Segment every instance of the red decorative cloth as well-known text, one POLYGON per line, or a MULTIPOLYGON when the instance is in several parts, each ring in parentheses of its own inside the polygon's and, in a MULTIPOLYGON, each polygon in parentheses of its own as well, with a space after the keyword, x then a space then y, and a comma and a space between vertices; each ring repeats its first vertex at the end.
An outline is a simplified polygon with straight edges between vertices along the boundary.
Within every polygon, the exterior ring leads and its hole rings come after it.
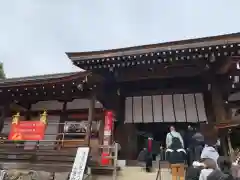
POLYGON ((152 152, 152 141, 153 139, 152 138, 148 138, 148 152, 152 152))

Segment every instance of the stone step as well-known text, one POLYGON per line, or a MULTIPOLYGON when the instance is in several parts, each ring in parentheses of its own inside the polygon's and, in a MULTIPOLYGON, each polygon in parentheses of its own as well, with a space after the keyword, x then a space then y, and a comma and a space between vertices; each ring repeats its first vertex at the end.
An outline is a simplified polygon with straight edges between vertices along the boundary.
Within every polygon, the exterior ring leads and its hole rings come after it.
MULTIPOLYGON (((124 167, 118 173, 117 180, 155 180, 157 176, 158 170, 159 169, 154 169, 153 172, 149 173, 148 173, 141 167, 124 167)), ((158 179, 159 180, 171 180, 171 174, 169 169, 165 168, 161 169, 158 179)), ((93 180, 113 180, 113 177, 109 175, 92 175, 90 179, 93 180)))
MULTIPOLYGON (((141 167, 123 167, 118 173, 116 180, 156 180, 157 175, 158 171, 159 170, 155 169, 152 171, 154 172, 148 173, 144 171, 146 170, 141 167)), ((98 175, 92 174, 92 175, 84 177, 84 180, 114 180, 112 175, 98 175)), ((158 178, 158 180, 171 180, 171 174, 169 169, 167 168, 162 168, 158 178)), ((37 171, 38 178, 40 178, 36 180, 49 180, 50 174, 49 172, 39 171, 37 171)), ((69 172, 57 172, 59 173, 55 173, 55 180, 67 180, 67 178, 69 174, 69 172)), ((17 172, 27 173, 30 171, 28 170, 13 170, 11 171, 10 169, 9 173, 14 173, 15 174, 17 172)))

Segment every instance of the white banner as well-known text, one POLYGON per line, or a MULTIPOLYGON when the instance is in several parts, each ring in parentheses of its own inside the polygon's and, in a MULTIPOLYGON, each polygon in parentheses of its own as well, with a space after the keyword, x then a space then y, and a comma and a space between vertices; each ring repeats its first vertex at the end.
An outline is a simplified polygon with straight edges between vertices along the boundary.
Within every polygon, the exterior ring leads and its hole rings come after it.
POLYGON ((89 152, 89 147, 79 147, 77 151, 73 166, 70 176, 70 180, 82 180, 84 175, 84 171, 86 166, 87 161, 89 152))

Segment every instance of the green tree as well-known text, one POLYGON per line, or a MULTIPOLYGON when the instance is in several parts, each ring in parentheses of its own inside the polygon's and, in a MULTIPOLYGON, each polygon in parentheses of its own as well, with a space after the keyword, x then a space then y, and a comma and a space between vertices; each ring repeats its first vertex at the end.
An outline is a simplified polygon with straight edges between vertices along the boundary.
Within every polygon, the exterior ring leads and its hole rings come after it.
POLYGON ((0 79, 5 79, 6 76, 5 75, 3 64, 3 63, 0 62, 0 79))

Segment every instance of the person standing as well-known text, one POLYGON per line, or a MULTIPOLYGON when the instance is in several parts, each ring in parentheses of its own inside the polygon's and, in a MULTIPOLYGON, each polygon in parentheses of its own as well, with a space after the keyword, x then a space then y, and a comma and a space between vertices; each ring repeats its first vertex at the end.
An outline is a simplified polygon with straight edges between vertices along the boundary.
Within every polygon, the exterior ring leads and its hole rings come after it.
POLYGON ((185 149, 186 147, 187 153, 187 162, 189 166, 190 166, 195 158, 194 157, 194 148, 193 139, 194 131, 192 127, 192 126, 189 125, 187 131, 187 132, 184 137, 185 149))
POLYGON ((147 143, 147 150, 145 159, 146 165, 146 172, 151 172, 152 168, 152 163, 153 159, 152 154, 152 148, 153 138, 149 137, 148 136, 147 143))
POLYGON ((204 137, 200 131, 199 128, 197 128, 195 133, 193 134, 192 139, 193 148, 194 154, 194 159, 192 160, 196 161, 199 161, 200 159, 201 153, 203 149, 204 145, 204 137))
POLYGON ((121 147, 120 143, 118 141, 114 141, 114 145, 117 145, 118 159, 120 157, 121 147))
MULTIPOLYGON (((204 135, 204 142, 205 144, 201 154, 201 159, 213 159, 217 165, 217 161, 219 157, 219 154, 216 147, 217 142, 218 138, 218 133, 216 128, 207 124, 203 126, 202 134, 204 135)), ((218 168, 218 165, 217 166, 218 168)))
POLYGON ((166 159, 170 164, 170 166, 172 174, 172 178, 175 179, 179 178, 181 180, 185 179, 184 178, 185 170, 184 166, 185 168, 186 153, 185 149, 183 149, 181 141, 180 142, 179 138, 173 138, 172 141, 171 145, 167 148, 166 153, 166 159))
POLYGON ((184 148, 184 142, 182 137, 179 132, 176 131, 174 126, 172 126, 170 127, 170 131, 171 132, 167 133, 166 140, 166 148, 169 148, 171 145, 173 141, 173 139, 177 139, 176 138, 180 140, 178 141, 180 141, 183 148, 184 148))

